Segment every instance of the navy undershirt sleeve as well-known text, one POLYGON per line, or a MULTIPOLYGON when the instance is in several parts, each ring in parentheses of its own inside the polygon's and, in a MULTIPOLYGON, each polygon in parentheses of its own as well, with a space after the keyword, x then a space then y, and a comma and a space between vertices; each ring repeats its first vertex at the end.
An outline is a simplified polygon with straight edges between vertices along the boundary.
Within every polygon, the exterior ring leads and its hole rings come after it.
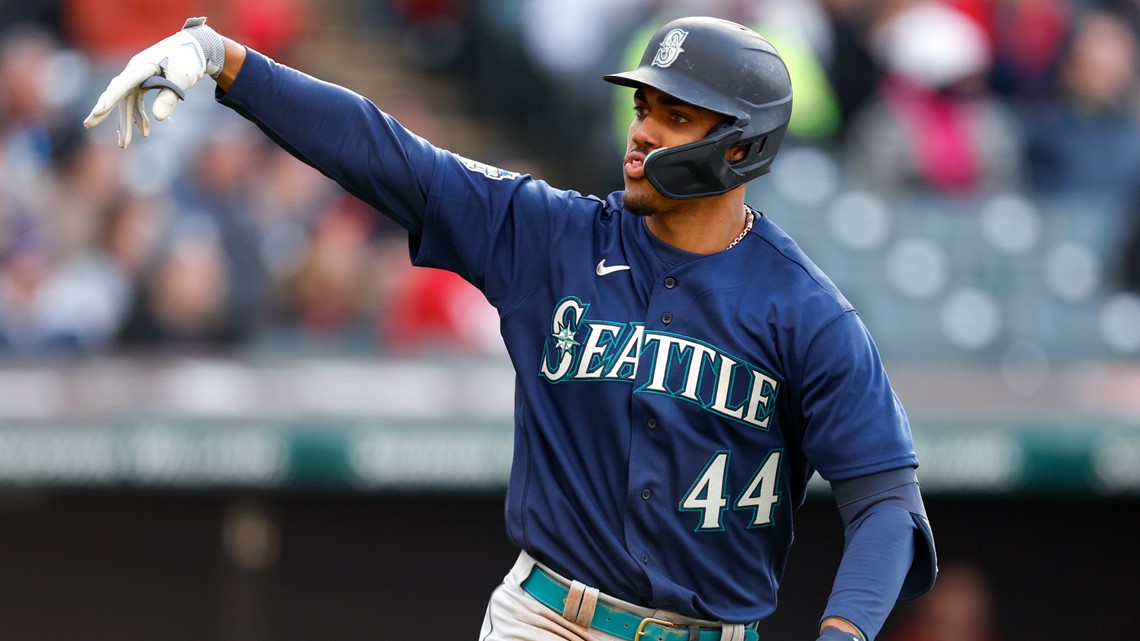
POLYGON ((838 617, 856 625, 866 641, 873 641, 899 598, 909 596, 903 588, 910 583, 920 583, 919 593, 927 591, 934 578, 934 553, 914 468, 907 467, 833 483, 833 489, 845 529, 845 549, 823 618, 838 617))

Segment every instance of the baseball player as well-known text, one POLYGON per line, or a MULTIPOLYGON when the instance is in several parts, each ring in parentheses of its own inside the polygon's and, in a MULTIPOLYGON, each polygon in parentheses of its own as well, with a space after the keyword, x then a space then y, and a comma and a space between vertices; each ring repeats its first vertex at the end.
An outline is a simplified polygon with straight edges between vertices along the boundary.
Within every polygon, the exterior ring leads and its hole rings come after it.
POLYGON ((634 89, 622 191, 600 198, 555 188, 539 180, 458 156, 419 138, 364 98, 344 88, 313 79, 219 35, 200 18, 132 58, 99 99, 85 124, 93 128, 118 109, 120 146, 130 143, 133 129, 150 132, 142 96, 155 87, 153 115, 166 120, 180 97, 205 75, 216 79, 216 99, 258 125, 274 141, 407 229, 412 263, 455 271, 480 289, 500 314, 502 335, 517 374, 514 457, 506 500, 507 533, 521 556, 491 597, 480 640, 756 641, 758 623, 772 614, 793 535, 793 516, 815 471, 832 484, 847 541, 831 595, 818 623, 820 640, 872 640, 897 600, 927 592, 936 574, 935 552, 918 485, 910 427, 866 328, 837 288, 765 214, 744 202, 746 182, 769 171, 789 121, 792 96, 788 71, 775 49, 755 32, 729 21, 698 17, 671 21, 657 32, 636 69, 604 78, 634 89))

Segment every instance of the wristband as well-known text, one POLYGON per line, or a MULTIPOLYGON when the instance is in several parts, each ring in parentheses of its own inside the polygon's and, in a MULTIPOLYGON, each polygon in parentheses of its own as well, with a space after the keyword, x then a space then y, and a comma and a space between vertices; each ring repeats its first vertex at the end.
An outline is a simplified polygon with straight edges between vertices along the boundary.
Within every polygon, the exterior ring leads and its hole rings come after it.
POLYGON ((858 636, 841 630, 835 627, 827 626, 822 631, 817 641, 862 641, 858 636))

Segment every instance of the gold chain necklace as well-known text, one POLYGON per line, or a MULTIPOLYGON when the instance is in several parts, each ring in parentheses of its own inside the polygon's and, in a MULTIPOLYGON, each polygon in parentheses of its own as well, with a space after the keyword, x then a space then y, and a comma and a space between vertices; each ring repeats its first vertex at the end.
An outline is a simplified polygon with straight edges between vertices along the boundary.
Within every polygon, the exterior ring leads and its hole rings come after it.
POLYGON ((724 251, 730 250, 738 244, 752 229, 754 221, 754 216, 751 208, 747 208, 747 221, 744 230, 728 245, 724 251))

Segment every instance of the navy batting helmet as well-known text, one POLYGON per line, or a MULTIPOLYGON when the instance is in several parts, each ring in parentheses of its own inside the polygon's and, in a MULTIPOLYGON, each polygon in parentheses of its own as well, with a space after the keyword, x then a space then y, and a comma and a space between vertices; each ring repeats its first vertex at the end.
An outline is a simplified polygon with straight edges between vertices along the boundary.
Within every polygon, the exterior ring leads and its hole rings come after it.
POLYGON ((707 17, 689 17, 670 22, 657 31, 644 53, 637 70, 604 76, 608 82, 631 87, 649 86, 693 105, 728 116, 733 119, 725 126, 715 128, 702 140, 672 148, 654 150, 645 160, 645 176, 661 194, 674 199, 696 198, 724 193, 769 171, 790 120, 792 103, 791 80, 785 64, 773 46, 753 30, 731 21, 707 17), (744 159, 730 163, 725 156, 730 148, 748 146, 744 159))

